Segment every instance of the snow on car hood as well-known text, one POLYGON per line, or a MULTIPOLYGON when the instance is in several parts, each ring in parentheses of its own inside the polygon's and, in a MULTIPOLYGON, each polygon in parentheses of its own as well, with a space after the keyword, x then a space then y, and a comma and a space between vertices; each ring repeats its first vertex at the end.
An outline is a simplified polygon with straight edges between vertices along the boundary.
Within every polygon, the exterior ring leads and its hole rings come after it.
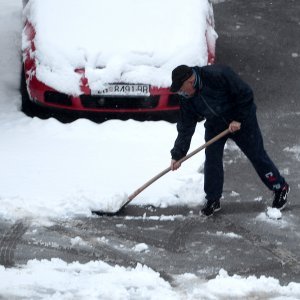
MULTIPOLYGON (((179 64, 196 65, 203 65, 207 63, 207 48, 205 34, 207 27, 206 17, 213 11, 207 0, 147 0, 30 0, 24 10, 24 15, 35 28, 36 34, 34 39, 36 50, 34 54, 36 59, 36 75, 39 80, 63 92, 81 94, 79 87, 80 77, 74 70, 80 68, 85 68, 90 87, 94 89, 101 89, 109 82, 120 82, 145 83, 160 87, 168 87, 171 83, 171 70, 179 64)), ((23 35, 23 50, 27 45, 26 40, 23 35)))

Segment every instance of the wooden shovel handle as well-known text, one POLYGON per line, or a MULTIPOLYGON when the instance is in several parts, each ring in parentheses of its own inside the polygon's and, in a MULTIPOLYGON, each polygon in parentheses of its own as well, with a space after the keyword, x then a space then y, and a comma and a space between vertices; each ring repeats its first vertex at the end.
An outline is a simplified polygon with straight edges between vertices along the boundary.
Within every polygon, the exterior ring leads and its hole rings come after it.
MULTIPOLYGON (((213 143, 230 133, 229 129, 227 129, 222 132, 207 142, 179 160, 178 162, 181 163, 185 161, 199 152, 213 143)), ((122 206, 125 206, 139 194, 145 189, 161 177, 167 173, 171 170, 171 167, 169 167, 164 170, 152 178, 139 188, 130 195, 129 196, 127 202, 122 206)))

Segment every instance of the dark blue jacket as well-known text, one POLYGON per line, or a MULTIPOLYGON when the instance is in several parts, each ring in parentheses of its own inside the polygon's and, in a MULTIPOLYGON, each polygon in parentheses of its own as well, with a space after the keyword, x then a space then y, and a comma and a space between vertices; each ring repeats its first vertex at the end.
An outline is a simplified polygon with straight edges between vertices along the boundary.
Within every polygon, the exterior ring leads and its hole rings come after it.
POLYGON ((237 121, 242 123, 250 113, 255 113, 256 108, 253 99, 253 91, 229 66, 212 65, 211 66, 197 67, 193 68, 198 79, 195 96, 187 99, 180 96, 180 117, 177 125, 178 135, 171 153, 173 159, 178 160, 187 154, 190 146, 191 139, 194 133, 198 119, 206 119, 205 126, 212 126, 221 130, 226 129, 232 120, 237 121))

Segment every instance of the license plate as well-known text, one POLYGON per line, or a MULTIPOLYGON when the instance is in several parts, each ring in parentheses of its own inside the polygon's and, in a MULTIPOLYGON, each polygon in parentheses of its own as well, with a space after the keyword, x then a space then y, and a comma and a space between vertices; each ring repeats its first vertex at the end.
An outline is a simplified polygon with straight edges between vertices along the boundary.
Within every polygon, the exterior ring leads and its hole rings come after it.
POLYGON ((92 91, 93 96, 94 95, 98 95, 117 96, 149 96, 150 94, 150 90, 149 85, 145 84, 109 84, 105 89, 101 90, 92 91))

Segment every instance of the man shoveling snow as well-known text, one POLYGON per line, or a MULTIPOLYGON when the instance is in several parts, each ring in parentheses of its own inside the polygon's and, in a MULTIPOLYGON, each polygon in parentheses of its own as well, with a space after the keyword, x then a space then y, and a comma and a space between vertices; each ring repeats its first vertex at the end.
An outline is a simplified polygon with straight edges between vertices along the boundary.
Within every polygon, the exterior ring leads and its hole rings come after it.
POLYGON ((180 118, 177 125, 178 135, 171 153, 172 157, 170 169, 175 170, 180 167, 180 159, 185 156, 189 149, 191 140, 199 117, 205 120, 205 141, 209 140, 228 127, 230 133, 205 149, 206 156, 204 168, 204 189, 207 201, 201 212, 207 216, 211 216, 216 211, 221 210, 220 201, 222 194, 224 177, 223 164, 223 153, 225 144, 228 138, 232 139, 249 159, 264 184, 275 193, 272 207, 281 210, 287 205, 287 198, 290 188, 264 149, 263 140, 256 116, 256 107, 254 103, 253 91, 232 69, 226 66, 215 65, 202 67, 190 67, 183 64, 173 69, 171 91, 180 95, 180 118))

